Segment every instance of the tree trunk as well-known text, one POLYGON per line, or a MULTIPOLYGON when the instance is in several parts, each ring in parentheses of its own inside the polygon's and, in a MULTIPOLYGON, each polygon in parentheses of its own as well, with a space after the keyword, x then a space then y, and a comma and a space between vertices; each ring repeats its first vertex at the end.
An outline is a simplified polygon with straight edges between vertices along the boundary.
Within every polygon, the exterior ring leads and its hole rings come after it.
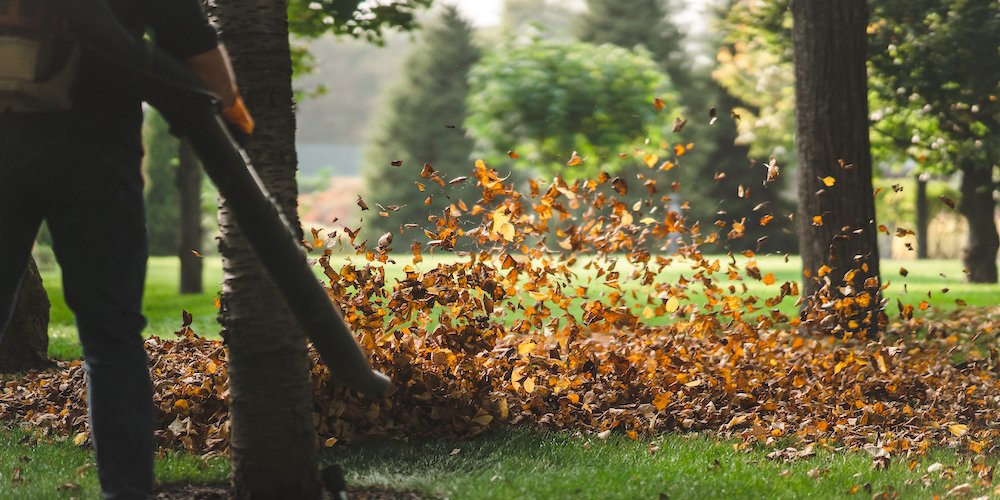
POLYGON ((203 292, 203 259, 193 252, 200 251, 203 239, 201 196, 202 175, 194 153, 186 141, 181 141, 178 150, 179 165, 175 175, 175 181, 179 195, 179 219, 180 227, 178 255, 180 260, 180 294, 198 294, 203 292))
POLYGON ((993 181, 993 168, 989 166, 985 168, 973 161, 967 160, 961 163, 962 178, 960 188, 962 197, 959 208, 961 213, 966 217, 969 226, 967 243, 962 255, 963 264, 967 272, 968 281, 974 283, 998 283, 997 253, 1000 246, 1000 240, 995 220, 995 202, 993 196, 995 185, 993 181))
POLYGON ((796 142, 798 166, 797 188, 799 203, 797 229, 803 262, 804 328, 811 329, 815 327, 808 312, 817 300, 817 292, 837 297, 843 285, 850 285, 852 294, 867 294, 867 306, 858 311, 841 311, 837 325, 848 330, 866 330, 873 335, 877 330, 880 295, 878 291, 879 259, 877 247, 868 118, 866 59, 868 10, 866 0, 821 1, 792 0, 797 128, 796 142))
POLYGON ((50 304, 39 273, 32 259, 22 282, 12 320, 0 342, 0 373, 8 373, 48 367, 52 364, 47 355, 49 312, 50 304))
POLYGON ((929 217, 929 210, 927 196, 927 187, 928 181, 926 176, 918 173, 917 178, 916 207, 916 223, 917 245, 917 259, 927 259, 929 255, 928 239, 929 217))
MULTIPOLYGON (((223 201, 219 209, 224 277, 220 317, 229 351, 232 474, 236 498, 318 498, 321 492, 317 464, 317 439, 313 421, 313 406, 306 337, 288 312, 286 304, 265 275, 223 201)), ((285 0, 213 0, 209 11, 217 20, 233 60, 242 93, 259 126, 248 148, 259 175, 289 221, 298 226, 295 143, 295 125, 291 79, 292 72, 285 0)))

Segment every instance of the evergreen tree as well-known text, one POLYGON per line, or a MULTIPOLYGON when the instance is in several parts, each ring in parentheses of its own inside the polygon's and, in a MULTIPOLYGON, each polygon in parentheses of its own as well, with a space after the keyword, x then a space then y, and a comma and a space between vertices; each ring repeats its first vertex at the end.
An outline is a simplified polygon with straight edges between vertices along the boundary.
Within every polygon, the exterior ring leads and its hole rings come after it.
POLYGON ((428 227, 428 217, 442 213, 461 193, 462 185, 443 187, 419 176, 426 162, 446 180, 470 172, 473 141, 467 137, 463 125, 466 115, 466 100, 469 90, 467 76, 470 69, 480 58, 481 52, 473 43, 474 32, 468 22, 460 16, 455 8, 450 6, 443 9, 440 19, 421 33, 419 42, 404 64, 404 75, 388 96, 376 122, 376 126, 366 150, 364 168, 367 201, 373 210, 362 212, 365 219, 365 232, 371 247, 386 231, 394 234, 396 249, 407 249, 412 241, 423 238, 421 231, 409 230, 401 234, 401 226, 408 223, 428 227), (380 215, 376 203, 388 208, 385 213, 388 217, 380 215), (418 189, 417 182, 425 186, 425 190, 418 189))
MULTIPOLYGON (((789 251, 795 248, 794 232, 782 216, 790 211, 790 203, 782 196, 784 177, 763 187, 766 174, 762 160, 751 163, 748 146, 735 144, 737 132, 730 110, 740 105, 739 101, 712 79, 711 68, 698 68, 690 62, 694 59, 685 46, 687 35, 671 20, 671 14, 679 7, 677 0, 638 0, 631 2, 608 0, 587 0, 588 11, 579 16, 577 32, 581 40, 593 43, 609 43, 629 48, 641 45, 648 49, 671 78, 685 110, 677 112, 689 121, 677 137, 678 142, 693 142, 697 147, 674 174, 684 185, 684 198, 690 205, 689 218, 700 222, 704 231, 723 225, 721 242, 731 250, 757 249, 776 251, 789 251), (743 238, 730 240, 725 236, 731 233, 733 222, 741 222, 746 226, 743 238), (776 218, 764 227, 760 226, 760 218, 771 214, 776 218), (716 120, 711 120, 710 113, 714 108, 716 120), (753 209, 766 202, 765 208, 753 209)), ((668 179, 658 180, 658 185, 670 184, 668 179)))
POLYGON ((667 73, 678 90, 682 92, 691 86, 691 67, 690 60, 683 47, 685 36, 669 17, 670 13, 677 9, 678 2, 674 0, 634 0, 627 2, 616 0, 587 0, 587 11, 579 16, 577 23, 577 36, 582 41, 597 44, 607 43, 630 49, 640 45, 644 46, 667 73))
POLYGON ((179 243, 179 199, 174 180, 179 142, 169 132, 169 127, 161 116, 151 109, 146 115, 143 133, 145 152, 143 168, 146 182, 145 195, 150 254, 160 256, 176 256, 179 243))

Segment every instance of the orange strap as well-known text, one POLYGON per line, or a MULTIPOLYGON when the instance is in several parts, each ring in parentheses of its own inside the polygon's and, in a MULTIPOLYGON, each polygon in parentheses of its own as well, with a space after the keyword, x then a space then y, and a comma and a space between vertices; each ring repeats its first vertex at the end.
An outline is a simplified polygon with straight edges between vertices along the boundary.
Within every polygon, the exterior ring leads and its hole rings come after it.
POLYGON ((233 105, 223 111, 222 116, 225 120, 245 133, 249 135, 253 133, 255 126, 255 122, 248 110, 242 98, 238 95, 233 105))

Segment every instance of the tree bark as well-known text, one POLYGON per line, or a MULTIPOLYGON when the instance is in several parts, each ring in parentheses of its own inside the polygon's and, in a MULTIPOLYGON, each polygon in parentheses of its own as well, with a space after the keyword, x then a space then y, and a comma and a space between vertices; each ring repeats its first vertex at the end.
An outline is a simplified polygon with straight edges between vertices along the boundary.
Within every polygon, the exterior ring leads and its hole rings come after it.
POLYGON ((47 355, 49 312, 50 304, 38 270, 32 259, 22 282, 12 320, 0 341, 0 373, 9 373, 48 367, 52 364, 47 355))
POLYGON ((985 167, 971 160, 961 162, 962 179, 960 189, 962 197, 959 207, 960 211, 968 221, 969 226, 967 242, 962 254, 962 261, 967 273, 968 281, 974 283, 998 283, 997 253, 1000 248, 1000 240, 995 219, 996 207, 993 195, 995 188, 993 177, 993 168, 989 166, 985 167))
POLYGON ((865 310, 846 314, 838 324, 845 329, 876 333, 880 296, 878 292, 879 260, 877 246, 868 117, 866 62, 868 9, 866 0, 817 1, 813 0, 792 0, 797 128, 796 142, 798 166, 797 188, 799 201, 797 230, 803 263, 804 327, 813 328, 807 313, 814 305, 818 291, 837 297, 843 285, 850 285, 852 294, 868 294, 865 310), (833 178, 834 184, 829 186, 822 179, 833 178))
POLYGON ((175 175, 175 181, 179 195, 179 219, 180 227, 178 255, 180 260, 180 294, 198 294, 203 292, 203 259, 193 251, 200 251, 203 239, 201 196, 202 175, 194 153, 186 141, 181 141, 178 150, 179 165, 175 175))
MULTIPOLYGON (((236 498, 318 498, 321 492, 317 462, 317 438, 313 421, 313 405, 306 337, 288 312, 284 302, 262 270, 247 242, 241 235, 223 199, 219 209, 224 278, 220 316, 229 353, 232 477, 236 498)), ((285 0, 212 0, 209 11, 217 20, 233 61, 243 95, 259 126, 247 147, 261 178, 289 221, 298 227, 296 171, 295 126, 291 80, 292 72, 285 0)))
POLYGON ((917 174, 916 211, 917 254, 917 259, 927 259, 929 255, 928 237, 929 219, 929 210, 927 196, 927 186, 928 182, 926 176, 922 174, 917 174))

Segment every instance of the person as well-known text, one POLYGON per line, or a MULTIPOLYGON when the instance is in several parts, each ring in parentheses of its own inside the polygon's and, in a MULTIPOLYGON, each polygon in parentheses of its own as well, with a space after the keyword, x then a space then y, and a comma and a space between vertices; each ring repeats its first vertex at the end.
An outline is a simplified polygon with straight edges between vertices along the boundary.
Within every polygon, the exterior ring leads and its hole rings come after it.
MULTIPOLYGON (((140 95, 119 76, 102 74, 107 67, 85 52, 71 93, 72 105, 68 111, 0 113, 0 335, 9 321, 36 235, 43 221, 48 224, 56 257, 61 269, 66 304, 74 311, 88 377, 88 399, 91 434, 96 453, 98 476, 105 499, 146 498, 154 487, 154 411, 149 366, 141 334, 146 322, 141 311, 147 260, 147 239, 144 213, 141 134, 142 114, 140 95)), ((253 124, 241 101, 229 59, 198 0, 106 0, 113 12, 134 37, 143 37, 148 31, 156 45, 185 64, 221 101, 226 117, 249 133, 253 124)))

